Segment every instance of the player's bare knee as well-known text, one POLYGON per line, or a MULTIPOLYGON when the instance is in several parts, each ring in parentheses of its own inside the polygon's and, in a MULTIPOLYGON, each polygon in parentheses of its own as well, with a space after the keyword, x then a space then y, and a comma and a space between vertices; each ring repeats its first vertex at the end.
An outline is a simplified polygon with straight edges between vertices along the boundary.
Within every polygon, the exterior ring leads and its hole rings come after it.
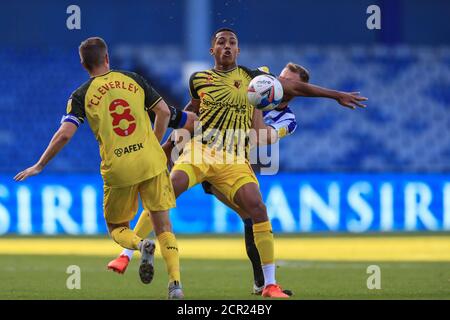
POLYGON ((172 232, 172 226, 171 222, 169 218, 168 211, 153 211, 152 213, 151 211, 151 216, 154 228, 155 234, 158 235, 165 232, 172 232))
POLYGON ((162 233, 167 232, 172 232, 172 226, 170 222, 170 221, 168 222, 162 222, 155 225, 154 229, 155 233, 157 236, 162 233))
POLYGON ((247 220, 245 219, 251 218, 251 215, 244 210, 240 208, 235 210, 238 214, 242 220, 247 220))
POLYGON ((256 223, 263 222, 268 220, 267 211, 266 207, 263 202, 259 200, 253 201, 250 200, 246 209, 246 212, 249 214, 255 224, 256 223))
POLYGON ((179 170, 174 170, 171 174, 170 178, 174 189, 175 196, 177 197, 187 189, 189 185, 189 178, 187 174, 183 171, 179 170))

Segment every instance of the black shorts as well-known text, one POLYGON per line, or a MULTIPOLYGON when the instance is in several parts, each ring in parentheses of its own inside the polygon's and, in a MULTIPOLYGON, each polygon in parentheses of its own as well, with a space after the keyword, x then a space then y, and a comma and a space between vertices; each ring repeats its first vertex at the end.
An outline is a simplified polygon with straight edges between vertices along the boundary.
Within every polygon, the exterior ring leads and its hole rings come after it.
POLYGON ((204 191, 206 194, 210 194, 213 195, 212 190, 212 186, 209 182, 205 181, 203 182, 202 183, 202 187, 204 191))

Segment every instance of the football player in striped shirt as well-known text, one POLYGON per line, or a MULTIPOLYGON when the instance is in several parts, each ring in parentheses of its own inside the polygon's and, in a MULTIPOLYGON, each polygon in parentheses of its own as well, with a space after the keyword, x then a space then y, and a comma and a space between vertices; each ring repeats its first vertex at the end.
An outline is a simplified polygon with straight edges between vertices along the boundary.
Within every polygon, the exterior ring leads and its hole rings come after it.
MULTIPOLYGON (((253 290, 253 294, 257 295, 261 295, 264 288, 264 276, 260 261, 260 256, 254 241, 253 228, 253 223, 249 214, 231 202, 211 184, 205 180, 202 184, 205 193, 215 195, 220 201, 239 214, 244 223, 246 251, 249 258, 252 264, 254 279, 253 290)), ((265 124, 276 132, 277 140, 291 135, 295 131, 298 125, 294 114, 288 105, 294 97, 285 97, 278 107, 272 110, 262 112, 265 124)), ((310 75, 307 69, 295 63, 289 62, 281 72, 279 78, 295 81, 299 80, 308 84, 310 75)), ((289 296, 293 294, 292 291, 286 289, 282 291, 289 296)), ((268 73, 269 71, 266 67, 259 68, 268 73)))
MULTIPOLYGON (((262 112, 250 105, 247 96, 247 89, 251 79, 265 72, 258 70, 253 70, 237 64, 237 58, 240 52, 236 31, 222 27, 212 35, 210 53, 214 60, 214 66, 210 69, 194 72, 190 78, 189 84, 191 100, 187 110, 199 113, 199 131, 184 148, 182 154, 175 163, 171 171, 171 180, 177 197, 190 188, 205 181, 210 183, 233 204, 243 209, 252 219, 255 244, 261 259, 260 261, 264 276, 264 288, 261 296, 271 298, 289 298, 277 283, 275 275, 276 271, 274 247, 274 238, 270 221, 259 188, 258 180, 249 163, 250 136, 251 132, 256 132, 256 142, 260 144, 277 142, 278 138, 273 129, 264 123, 262 112)), ((303 82, 279 78, 284 94, 285 99, 297 96, 324 97, 336 100, 339 104, 353 109, 365 106, 360 102, 368 100, 357 93, 349 93, 326 89, 303 82)))

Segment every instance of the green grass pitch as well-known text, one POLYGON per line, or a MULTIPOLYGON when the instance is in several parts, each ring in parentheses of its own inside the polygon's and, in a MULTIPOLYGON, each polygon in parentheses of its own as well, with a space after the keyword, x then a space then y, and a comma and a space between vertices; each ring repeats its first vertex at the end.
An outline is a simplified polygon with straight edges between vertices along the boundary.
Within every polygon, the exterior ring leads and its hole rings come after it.
MULTIPOLYGON (((106 270, 108 257, 74 256, 14 255, 0 255, 0 299, 166 299, 168 278, 163 260, 157 257, 154 281, 148 285, 141 284, 137 273, 139 260, 136 256, 123 276, 106 270), (78 265, 81 269, 81 289, 69 290, 65 284, 70 275, 65 272, 69 265, 78 265)), ((375 262, 367 261, 337 262, 293 261, 280 261, 277 271, 277 279, 280 284, 294 292, 293 299, 450 299, 450 262, 375 262), (368 289, 366 283, 369 276, 366 271, 370 264, 378 264, 381 269, 381 290, 368 289)), ((263 299, 251 294, 252 276, 250 263, 245 260, 211 260, 181 259, 182 279, 186 299, 263 299)))

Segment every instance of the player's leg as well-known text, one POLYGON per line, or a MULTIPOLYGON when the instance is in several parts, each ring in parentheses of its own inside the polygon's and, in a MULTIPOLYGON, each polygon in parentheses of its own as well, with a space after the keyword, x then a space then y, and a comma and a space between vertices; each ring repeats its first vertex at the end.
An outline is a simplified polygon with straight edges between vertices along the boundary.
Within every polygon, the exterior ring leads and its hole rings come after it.
POLYGON ((179 259, 179 253, 177 241, 172 229, 172 226, 169 217, 168 210, 164 211, 151 211, 151 217, 154 224, 155 233, 158 240, 162 256, 165 261, 167 272, 169 276, 169 299, 178 299, 183 298, 183 293, 181 290, 181 283, 179 259))
MULTIPOLYGON (((232 202, 222 193, 216 188, 212 185, 208 183, 201 183, 206 193, 210 193, 216 196, 220 201, 239 214, 244 223, 246 251, 252 265, 254 277, 253 294, 260 295, 262 294, 265 284, 263 271, 262 269, 260 256, 257 248, 255 242, 253 230, 253 222, 249 214, 232 202)), ((292 291, 284 288, 283 292, 290 296, 294 295, 292 291)))
POLYGON ((203 151, 195 151, 198 149, 189 149, 185 149, 181 156, 177 160, 172 169, 170 175, 170 177, 175 194, 176 198, 188 189, 201 182, 204 181, 210 166, 206 163, 195 163, 195 159, 194 155, 196 152, 201 154, 203 151))
MULTIPOLYGON (((180 299, 184 297, 181 287, 180 278, 180 272, 178 248, 176 238, 172 230, 172 225, 169 216, 168 210, 175 207, 175 193, 169 176, 169 172, 166 170, 157 176, 149 180, 142 183, 139 188, 144 208, 149 211, 154 228, 154 230, 160 246, 162 256, 166 264, 167 271, 169 276, 169 299, 180 299)), ((148 262, 153 268, 153 261, 148 262)))
POLYGON ((273 237, 271 226, 259 189, 258 182, 250 164, 231 164, 214 166, 214 174, 210 175, 206 178, 217 190, 227 197, 228 201, 233 203, 240 208, 251 217, 253 224, 253 229, 255 244, 258 250, 263 271, 264 277, 265 287, 263 291, 263 296, 280 297, 289 297, 287 294, 283 293, 281 288, 276 284, 275 277, 274 250, 273 237))
MULTIPOLYGON (((113 239, 119 244, 123 247, 134 250, 139 250, 141 253, 141 264, 139 272, 140 276, 145 270, 146 274, 151 274, 151 276, 147 276, 147 284, 151 281, 153 277, 153 258, 155 247, 154 241, 148 239, 144 239, 136 235, 133 230, 129 229, 129 223, 125 223, 117 224, 108 223, 108 228, 113 239)), ((143 278, 141 275, 141 279, 143 278)))
POLYGON ((174 168, 171 172, 170 176, 174 191, 176 198, 189 188, 189 176, 186 172, 185 170, 181 170, 176 167, 174 167, 174 168))
POLYGON ((253 271, 254 279, 253 294, 261 294, 264 287, 264 277, 261 265, 261 262, 258 250, 255 244, 253 232, 253 224, 252 220, 248 214, 243 210, 227 199, 227 197, 211 184, 204 184, 203 185, 205 192, 209 192, 213 194, 220 201, 239 214, 244 223, 245 239, 246 251, 247 255, 251 262, 253 271))
POLYGON ((104 214, 107 225, 112 238, 120 245, 124 248, 136 250, 139 249, 142 238, 137 235, 134 231, 129 228, 129 223, 133 218, 138 206, 138 193, 137 186, 133 186, 121 188, 115 188, 104 186, 104 214))
POLYGON ((153 241, 138 236, 134 231, 129 228, 129 223, 133 218, 138 206, 138 190, 137 186, 130 186, 132 187, 120 188, 109 188, 105 187, 104 207, 105 219, 107 223, 108 229, 113 239, 120 245, 125 248, 133 250, 140 250, 141 254, 141 264, 153 256, 155 246, 153 241))
POLYGON ((259 253, 265 281, 262 295, 266 297, 274 297, 287 298, 290 296, 283 292, 281 288, 277 285, 275 277, 274 239, 271 224, 267 214, 266 208, 262 200, 258 185, 252 181, 241 186, 236 192, 233 197, 235 203, 249 214, 253 222, 253 230, 255 243, 259 253))
POLYGON ((153 224, 149 212, 145 210, 143 210, 140 215, 138 220, 133 230, 135 231, 137 235, 143 238, 148 237, 153 230, 153 224))
POLYGON ((135 250, 139 250, 139 244, 143 239, 135 234, 135 232, 129 228, 129 222, 117 223, 109 223, 108 221, 107 226, 110 234, 114 241, 120 245, 124 248, 135 250))
MULTIPOLYGON (((128 249, 123 249, 120 255, 116 258, 108 263, 107 268, 117 273, 122 274, 126 271, 127 267, 133 256, 134 250, 128 249)), ((146 238, 153 230, 153 225, 148 211, 143 210, 133 230, 138 236, 142 238, 146 238)))

